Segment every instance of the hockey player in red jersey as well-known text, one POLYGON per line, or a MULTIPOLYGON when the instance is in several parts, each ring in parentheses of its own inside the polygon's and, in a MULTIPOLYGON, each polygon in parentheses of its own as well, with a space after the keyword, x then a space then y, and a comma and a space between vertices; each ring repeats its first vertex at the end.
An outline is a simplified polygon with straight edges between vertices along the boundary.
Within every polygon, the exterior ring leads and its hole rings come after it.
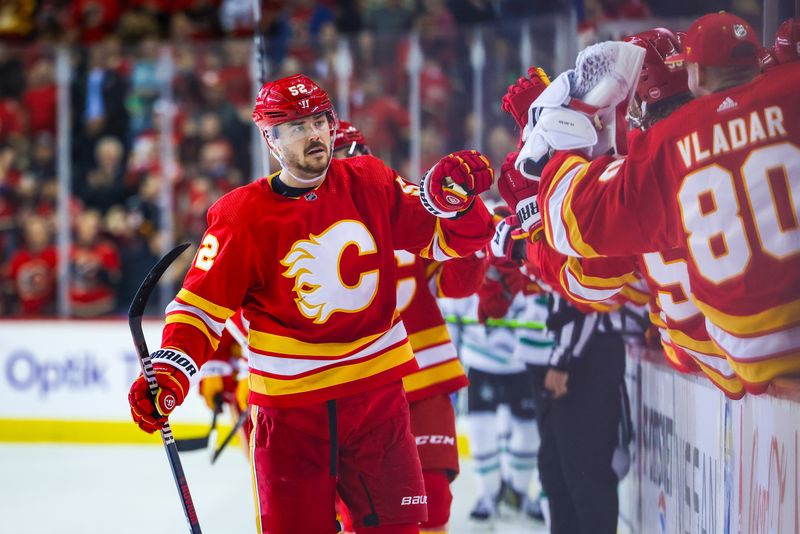
MULTIPOLYGON (((486 269, 486 256, 482 250, 465 257, 442 262, 422 258, 404 250, 396 250, 395 255, 397 262, 397 309, 401 314, 419 369, 402 379, 409 403, 412 433, 415 437, 422 467, 428 506, 428 520, 420 525, 421 532, 447 532, 452 496, 449 485, 458 474, 459 469, 454 410, 449 395, 466 386, 468 381, 455 349, 436 301, 436 297, 463 298, 477 291, 486 269)), ((334 142, 334 157, 345 158, 369 154, 370 150, 361 132, 349 122, 341 121, 334 142)), ((345 521, 345 530, 349 530, 349 521, 345 521)))
MULTIPOLYGON (((644 279, 652 296, 650 319, 659 331, 665 355, 670 364, 681 372, 700 370, 730 398, 739 399, 744 393, 744 387, 726 360, 725 355, 709 338, 703 316, 691 300, 685 249, 679 248, 635 256, 592 258, 567 257, 552 249, 545 239, 528 244, 528 260, 548 272, 553 271, 565 295, 573 301, 593 303, 621 297, 631 300, 637 294, 630 282, 640 276, 644 279)), ((639 135, 639 128, 645 130, 690 99, 685 66, 668 61, 680 52, 679 38, 669 30, 658 28, 635 35, 625 40, 645 48, 646 53, 633 102, 629 109, 633 125, 637 127, 629 136, 639 135)), ((535 186, 535 182, 526 181, 508 162, 504 165, 498 185, 503 191, 535 186)))
POLYGON ((168 308, 161 348, 152 354, 159 388, 154 407, 142 376, 133 383, 129 397, 134 420, 146 431, 155 431, 185 396, 189 379, 214 352, 225 320, 241 307, 249 328, 250 404, 253 427, 250 448, 259 531, 272 533, 335 532, 334 498, 337 491, 352 512, 357 532, 418 533, 418 523, 427 519, 423 481, 401 378, 418 368, 397 308, 395 249, 405 249, 438 261, 468 255, 484 246, 492 234, 491 217, 477 195, 490 187, 494 176, 486 158, 474 151, 462 151, 442 158, 422 179, 418 189, 373 157, 332 160, 332 144, 338 121, 327 94, 308 77, 297 75, 264 84, 257 97, 253 117, 282 170, 223 196, 208 212, 209 227, 180 291, 168 308))
MULTIPOLYGON (((800 103, 795 96, 800 88, 800 63, 781 64, 758 77, 758 43, 750 25, 734 15, 721 13, 703 16, 688 30, 683 55, 672 58, 687 63, 689 86, 696 98, 630 141, 626 158, 600 156, 590 162, 586 155, 593 147, 556 151, 543 170, 540 186, 542 215, 547 241, 561 252, 572 256, 629 255, 685 247, 688 251, 688 276, 693 300, 705 317, 709 335, 723 352, 748 390, 761 393, 774 376, 800 372, 800 236, 798 195, 793 191, 800 187, 800 103)), ((563 148, 562 139, 555 139, 544 121, 526 139, 529 154, 542 156, 541 146, 563 148)), ((582 97, 574 78, 564 78, 571 108, 582 97)), ((533 116, 548 97, 547 106, 553 106, 553 94, 533 103, 533 116)), ((553 114, 565 112, 561 104, 548 108, 553 114)))

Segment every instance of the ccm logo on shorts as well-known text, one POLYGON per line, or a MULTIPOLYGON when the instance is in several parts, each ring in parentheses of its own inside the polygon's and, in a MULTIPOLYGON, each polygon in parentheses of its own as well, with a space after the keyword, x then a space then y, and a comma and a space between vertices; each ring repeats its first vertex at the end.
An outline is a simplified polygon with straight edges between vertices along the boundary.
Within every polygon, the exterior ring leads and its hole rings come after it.
POLYGON ((406 496, 402 497, 401 506, 414 505, 427 504, 427 495, 417 495, 415 496, 406 496))
POLYGON ((416 437, 416 445, 418 446, 427 444, 434 445, 455 445, 455 439, 453 436, 443 435, 421 435, 416 437))

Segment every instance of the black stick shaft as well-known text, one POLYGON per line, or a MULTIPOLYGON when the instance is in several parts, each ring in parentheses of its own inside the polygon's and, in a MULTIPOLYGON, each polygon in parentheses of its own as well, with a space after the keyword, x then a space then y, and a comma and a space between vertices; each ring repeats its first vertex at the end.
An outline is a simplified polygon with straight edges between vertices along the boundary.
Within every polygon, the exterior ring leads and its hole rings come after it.
MULTIPOLYGON (((169 266, 190 244, 186 243, 178 246, 162 258, 151 270, 145 278, 135 296, 129 310, 129 326, 142 371, 150 389, 151 396, 155 397, 158 387, 149 352, 142 328, 142 316, 150 295, 163 273, 169 266)), ((191 534, 202 534, 199 522, 179 456, 169 422, 165 422, 160 431, 169 463, 186 518, 189 524, 191 534)))
POLYGON ((228 434, 227 434, 222 443, 212 456, 211 463, 213 464, 218 458, 242 426, 249 415, 249 407, 248 407, 240 413, 235 424, 228 434))

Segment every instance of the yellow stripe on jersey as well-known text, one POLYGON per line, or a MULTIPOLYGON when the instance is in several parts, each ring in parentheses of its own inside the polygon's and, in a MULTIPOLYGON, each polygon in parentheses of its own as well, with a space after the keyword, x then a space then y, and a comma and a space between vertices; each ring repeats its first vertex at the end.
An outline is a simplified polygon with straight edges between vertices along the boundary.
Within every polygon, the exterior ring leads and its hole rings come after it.
POLYGON ((728 362, 738 376, 745 381, 754 384, 763 384, 771 381, 776 377, 800 373, 800 351, 793 351, 777 357, 773 357, 755 362, 745 362, 735 360, 729 357, 728 362))
POLYGON ((660 314, 656 313, 650 312, 649 317, 651 323, 655 326, 660 329, 668 329, 666 324, 661 317, 660 314))
POLYGON ((222 323, 235 313, 235 311, 220 305, 215 304, 195 294, 184 288, 182 288, 178 293, 177 297, 186 303, 196 307, 213 316, 222 320, 222 323))
POLYGON ((442 222, 442 218, 436 218, 436 232, 439 237, 439 244, 440 248, 449 256, 453 258, 458 258, 462 256, 448 245, 446 238, 441 226, 442 222))
POLYGON ((276 379, 259 375, 255 373, 250 373, 249 383, 251 391, 264 395, 273 396, 288 395, 309 392, 329 387, 341 385, 357 380, 370 377, 399 366, 415 357, 409 343, 405 343, 399 347, 388 351, 364 362, 342 365, 294 379, 276 379))
POLYGON ((676 329, 666 328, 666 332, 669 338, 672 342, 680 347, 684 347, 697 352, 710 355, 714 355, 720 357, 725 357, 724 352, 711 340, 697 340, 676 329))
POLYGON ((590 166, 587 162, 575 175, 565 196, 561 211, 564 222, 568 232, 568 240, 573 248, 584 257, 596 257, 601 256, 588 244, 584 240, 571 206, 573 195, 576 187, 588 172, 590 166))
POLYGON ((387 333, 383 332, 363 337, 352 342, 311 343, 298 340, 290 337, 278 335, 251 329, 249 335, 249 345, 258 350, 274 353, 297 356, 337 358, 358 351, 387 333))
POLYGON ((735 396, 740 396, 744 391, 744 387, 740 379, 735 376, 731 377, 727 377, 714 368, 705 364, 699 360, 695 360, 698 365, 705 376, 718 387, 726 392, 735 396))
POLYGON ((588 160, 580 156, 574 155, 568 157, 556 172, 549 185, 550 186, 547 192, 549 195, 560 180, 574 167, 577 165, 587 164, 588 160))
POLYGON ((723 312, 701 301, 693 296, 693 300, 704 316, 720 328, 732 334, 744 337, 765 333, 800 324, 800 299, 782 305, 776 306, 758 313, 750 315, 731 315, 723 312))
POLYGON ((662 341, 662 346, 665 357, 668 360, 674 365, 678 367, 683 367, 682 363, 678 357, 673 347, 666 343, 662 341))
MULTIPOLYGON (((572 168, 577 165, 585 164, 587 161, 586 159, 578 156, 569 156, 564 162, 560 168, 556 172, 549 185, 547 192, 547 196, 549 197, 557 185, 572 168)), ((555 248, 554 243, 554 239, 552 233, 552 228, 550 224, 549 217, 543 217, 542 221, 545 232, 545 236, 551 247, 555 248)), ((540 198, 542 196, 540 190, 540 198)), ((541 213, 545 213, 543 209, 541 213)))
POLYGON ((254 405, 249 407, 250 412, 249 415, 251 422, 251 427, 249 443, 249 453, 251 478, 251 482, 253 490, 255 517, 256 521, 257 532, 262 532, 262 528, 261 521, 262 517, 257 480, 255 448, 257 443, 256 438, 256 432, 258 428, 257 420, 258 410, 258 406, 254 405))
POLYGON ((631 272, 625 274, 620 276, 615 276, 601 277, 586 275, 583 271, 582 265, 579 258, 568 256, 566 267, 571 271, 578 282, 585 287, 594 288, 615 289, 636 281, 637 277, 631 272))
POLYGON ((402 378, 405 392, 412 392, 465 375, 463 367, 457 358, 445 363, 417 371, 402 378))
POLYGON ((429 263, 425 268, 425 274, 426 280, 433 276, 443 263, 436 261, 429 263))
POLYGON ((620 308, 622 306, 618 303, 610 301, 606 302, 588 302, 584 303, 590 308, 596 311, 601 313, 614 311, 620 308))
POLYGON ((445 343, 451 340, 449 333, 445 325, 440 325, 411 334, 408 336, 412 349, 416 352, 437 344, 445 343))
POLYGON ((632 302, 641 305, 647 304, 650 300, 650 294, 646 292, 641 291, 630 285, 626 284, 620 291, 620 294, 632 302))
POLYGON ((165 324, 181 323, 193 326, 202 332, 207 338, 213 349, 216 350, 219 344, 219 340, 214 336, 203 321, 194 316, 177 312, 179 313, 173 313, 165 317, 165 324))

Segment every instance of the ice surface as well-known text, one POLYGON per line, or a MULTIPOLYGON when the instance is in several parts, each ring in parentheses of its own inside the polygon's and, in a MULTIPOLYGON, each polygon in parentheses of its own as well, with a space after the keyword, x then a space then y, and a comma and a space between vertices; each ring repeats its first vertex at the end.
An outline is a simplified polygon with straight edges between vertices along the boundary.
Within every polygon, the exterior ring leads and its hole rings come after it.
MULTIPOLYGON (((163 448, 152 446, 108 446, 21 444, 1 444, 0 449, 0 533, 5 534, 130 534, 174 534, 188 531, 163 448)), ((182 460, 203 531, 208 534, 253 533, 255 529, 250 475, 245 455, 239 448, 234 447, 225 451, 213 467, 206 452, 182 453, 182 460)), ((469 461, 464 461, 461 474, 455 483, 450 533, 465 534, 492 531, 505 534, 538 533, 546 532, 544 525, 515 517, 509 512, 491 527, 473 524, 467 516, 476 499, 476 485, 469 461)))

